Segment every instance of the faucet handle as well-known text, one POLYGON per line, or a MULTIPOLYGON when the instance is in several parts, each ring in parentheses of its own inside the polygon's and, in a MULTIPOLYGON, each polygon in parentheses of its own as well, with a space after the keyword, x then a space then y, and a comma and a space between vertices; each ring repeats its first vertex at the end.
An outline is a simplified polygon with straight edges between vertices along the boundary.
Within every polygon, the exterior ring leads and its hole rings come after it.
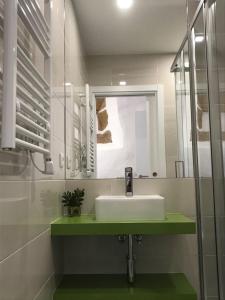
POLYGON ((133 171, 132 167, 126 167, 125 170, 125 176, 132 176, 133 171))
POLYGON ((118 241, 122 243, 124 243, 126 241, 127 237, 126 235, 119 235, 118 237, 118 241))
POLYGON ((135 235, 135 239, 138 244, 138 245, 142 245, 143 240, 143 236, 141 235, 135 235))
POLYGON ((125 170, 125 187, 126 191, 125 192, 126 196, 132 196, 133 194, 133 172, 132 167, 126 167, 125 170))

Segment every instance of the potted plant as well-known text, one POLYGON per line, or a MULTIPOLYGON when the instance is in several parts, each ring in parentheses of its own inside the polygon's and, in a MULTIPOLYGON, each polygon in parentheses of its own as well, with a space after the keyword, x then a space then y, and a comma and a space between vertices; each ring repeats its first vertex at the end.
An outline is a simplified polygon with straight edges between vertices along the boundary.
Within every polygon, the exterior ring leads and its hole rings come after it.
POLYGON ((80 216, 81 212, 81 208, 85 193, 83 188, 82 190, 78 188, 71 192, 70 191, 64 192, 62 196, 63 200, 62 199, 63 206, 67 208, 67 215, 71 217, 74 216, 80 216))

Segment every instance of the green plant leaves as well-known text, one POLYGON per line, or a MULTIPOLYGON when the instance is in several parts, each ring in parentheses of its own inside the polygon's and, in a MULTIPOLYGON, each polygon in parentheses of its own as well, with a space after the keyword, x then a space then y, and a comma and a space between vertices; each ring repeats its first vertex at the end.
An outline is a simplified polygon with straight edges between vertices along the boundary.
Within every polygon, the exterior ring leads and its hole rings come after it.
POLYGON ((63 199, 62 202, 66 207, 81 207, 82 203, 84 200, 85 192, 83 188, 82 190, 78 188, 72 192, 68 191, 63 193, 62 198, 63 199))

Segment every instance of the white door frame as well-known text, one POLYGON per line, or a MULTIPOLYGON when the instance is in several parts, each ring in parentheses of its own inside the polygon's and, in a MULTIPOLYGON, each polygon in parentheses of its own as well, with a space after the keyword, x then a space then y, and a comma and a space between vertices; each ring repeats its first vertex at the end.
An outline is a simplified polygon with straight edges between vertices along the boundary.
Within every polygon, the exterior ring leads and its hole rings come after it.
POLYGON ((157 152, 154 158, 156 162, 157 167, 157 171, 159 175, 158 177, 165 178, 166 176, 166 161, 165 140, 165 136, 164 113, 164 90, 163 85, 134 85, 132 86, 91 86, 90 89, 91 100, 94 106, 95 104, 95 98, 99 96, 136 96, 156 94, 157 96, 156 121, 157 119, 157 146, 156 144, 157 152))

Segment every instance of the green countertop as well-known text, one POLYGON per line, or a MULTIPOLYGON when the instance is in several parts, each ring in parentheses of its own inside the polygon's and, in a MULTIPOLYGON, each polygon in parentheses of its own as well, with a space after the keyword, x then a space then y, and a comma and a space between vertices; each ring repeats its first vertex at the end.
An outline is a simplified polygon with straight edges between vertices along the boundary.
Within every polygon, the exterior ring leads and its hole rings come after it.
POLYGON ((60 218, 51 224, 51 236, 62 236, 85 235, 107 235, 130 234, 157 235, 186 234, 195 234, 196 228, 195 221, 182 215, 178 213, 173 214, 167 214, 166 220, 160 221, 138 221, 116 222, 102 222, 96 221, 94 215, 83 215, 79 217, 64 217, 60 218))
POLYGON ((54 295, 54 300, 75 300, 73 299, 82 300, 182 300, 197 300, 197 296, 196 293, 189 283, 184 275, 179 273, 177 274, 142 274, 136 275, 135 282, 132 286, 127 283, 126 275, 66 275, 57 289, 54 295))

